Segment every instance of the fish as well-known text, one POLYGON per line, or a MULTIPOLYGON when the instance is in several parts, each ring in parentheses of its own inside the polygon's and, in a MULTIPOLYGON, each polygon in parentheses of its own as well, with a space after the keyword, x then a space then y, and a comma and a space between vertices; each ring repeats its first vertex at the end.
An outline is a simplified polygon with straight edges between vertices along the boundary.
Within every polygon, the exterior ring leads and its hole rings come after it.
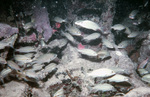
POLYGON ((35 64, 32 66, 32 70, 36 72, 42 70, 43 69, 43 65, 39 64, 35 64))
POLYGON ((46 53, 48 54, 44 54, 40 56, 33 61, 33 63, 41 64, 46 63, 48 63, 53 60, 57 57, 57 54, 51 53, 46 53))
POLYGON ((139 11, 137 10, 133 10, 129 15, 130 20, 131 19, 135 19, 135 18, 139 11))
POLYGON ((31 71, 27 70, 25 72, 24 70, 22 74, 23 74, 24 77, 25 75, 24 80, 34 82, 36 82, 40 80, 38 75, 33 71, 29 70, 31 71))
POLYGON ((104 45, 108 48, 112 48, 110 49, 114 48, 114 47, 110 41, 103 37, 102 39, 103 45, 104 45))
POLYGON ((145 2, 144 7, 146 7, 148 5, 149 1, 150 0, 144 0, 145 2))
POLYGON ((107 92, 113 92, 117 91, 111 84, 104 83, 98 84, 93 87, 92 86, 91 93, 95 93, 100 92, 102 93, 107 92))
POLYGON ((144 19, 141 17, 139 17, 137 22, 138 24, 139 25, 144 22, 144 19))
POLYGON ((58 23, 68 22, 66 20, 59 17, 55 17, 53 21, 57 22, 58 23))
POLYGON ((47 46, 43 38, 41 38, 40 43, 41 47, 46 47, 47 46))
POLYGON ((149 73, 147 70, 143 68, 138 68, 140 69, 137 69, 139 75, 141 76, 145 75, 149 73))
POLYGON ((2 82, 3 84, 4 82, 4 80, 3 79, 9 75, 12 71, 10 68, 5 68, 7 69, 3 69, 0 73, 0 79, 2 82))
POLYGON ((122 41, 121 43, 119 43, 117 47, 120 48, 125 48, 129 45, 131 44, 131 40, 126 40, 122 41))
POLYGON ((54 93, 53 97, 65 97, 64 88, 63 87, 61 88, 54 93))
POLYGON ((97 77, 101 77, 105 78, 115 75, 116 73, 112 70, 108 68, 101 68, 99 69, 94 70, 91 72, 86 74, 88 75, 86 76, 90 76, 94 78, 97 77))
POLYGON ((132 33, 130 29, 127 27, 126 28, 126 29, 124 33, 129 34, 131 34, 132 33))
POLYGON ((98 30, 102 31, 101 27, 96 23, 92 21, 88 20, 79 20, 75 22, 75 25, 77 25, 87 29, 92 29, 90 30, 98 31, 98 30))
POLYGON ((13 48, 16 40, 18 38, 18 34, 15 34, 10 37, 5 39, 4 38, 4 42, 6 42, 10 45, 9 46, 13 48))
POLYGON ((109 82, 114 82, 118 83, 125 82, 129 82, 129 78, 123 75, 117 74, 107 79, 109 82))
POLYGON ((74 26, 70 26, 66 29, 70 32, 69 33, 75 36, 81 36, 82 35, 81 31, 76 27, 74 26))
POLYGON ((49 73, 56 69, 56 65, 57 66, 55 63, 51 63, 45 67, 43 72, 45 73, 49 73))
POLYGON ((7 62, 4 58, 0 57, 0 64, 7 64, 7 62))
POLYGON ((114 71, 116 74, 127 75, 129 76, 131 73, 132 72, 127 70, 129 69, 125 69, 117 67, 111 67, 110 69, 114 71))
POLYGON ((13 61, 12 60, 8 60, 7 63, 8 66, 12 69, 18 71, 22 71, 20 67, 13 61))
POLYGON ((52 49, 56 47, 62 48, 63 47, 67 45, 68 41, 67 39, 63 38, 62 39, 58 39, 60 40, 56 39, 50 42, 47 46, 51 48, 52 49))
POLYGON ((27 23, 23 25, 24 30, 28 30, 33 27, 33 23, 31 22, 27 23))
POLYGON ((34 53, 28 53, 26 54, 23 55, 29 58, 32 58, 34 55, 34 53))
POLYGON ((145 60, 138 65, 138 69, 141 68, 147 67, 146 66, 149 61, 149 58, 146 58, 145 60))
POLYGON ((64 47, 68 42, 66 39, 60 39, 61 42, 60 43, 58 46, 60 48, 64 47))
POLYGON ((37 48, 36 50, 33 46, 27 46, 23 47, 18 48, 20 49, 15 49, 16 52, 26 53, 37 52, 37 48))
POLYGON ((5 49, 5 47, 12 47, 12 45, 11 44, 7 42, 2 42, 1 40, 0 45, 0 50, 5 49))
POLYGON ((93 57, 96 57, 97 55, 98 54, 94 51, 93 50, 84 48, 85 49, 77 49, 80 54, 81 52, 81 54, 93 57))
POLYGON ((120 31, 125 29, 126 27, 121 24, 116 24, 112 26, 111 29, 117 30, 120 31))
POLYGON ((83 39, 84 41, 89 42, 93 40, 97 39, 102 35, 99 33, 93 33, 85 37, 83 37, 83 39))
POLYGON ((18 36, 18 34, 15 34, 10 37, 5 39, 0 42, 0 50, 5 48, 6 47, 12 47, 13 48, 15 42, 18 36))
POLYGON ((102 50, 97 53, 97 58, 102 60, 106 58, 110 57, 110 53, 106 50, 102 50))
POLYGON ((118 56, 124 56, 124 55, 121 51, 117 50, 116 49, 115 54, 118 56))
POLYGON ((137 31, 131 33, 126 37, 130 38, 134 38, 140 34, 140 32, 135 32, 137 31))
POLYGON ((73 36, 68 33, 62 32, 62 33, 67 39, 73 43, 75 42, 74 38, 72 37, 73 36))
MULTIPOLYGON (((32 59, 33 55, 33 53, 31 53, 22 55, 20 54, 14 55, 14 59, 19 62, 24 64, 25 63, 29 63, 33 61, 32 59)), ((19 65, 19 64, 18 63, 18 65, 19 65)))
POLYGON ((142 76, 142 80, 148 83, 150 83, 150 74, 145 74, 147 75, 142 76))

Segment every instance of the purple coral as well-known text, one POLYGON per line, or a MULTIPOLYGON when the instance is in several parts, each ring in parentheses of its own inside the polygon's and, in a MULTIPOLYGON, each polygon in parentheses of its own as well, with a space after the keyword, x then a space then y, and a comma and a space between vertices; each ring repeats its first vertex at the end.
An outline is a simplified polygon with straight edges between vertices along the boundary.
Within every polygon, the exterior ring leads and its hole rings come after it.
POLYGON ((52 29, 50 25, 48 14, 47 9, 45 7, 41 7, 37 6, 33 9, 33 14, 32 18, 34 21, 34 27, 38 32, 43 34, 44 40, 45 41, 47 42, 51 37, 52 35, 52 29))
POLYGON ((18 28, 14 27, 10 27, 12 26, 6 24, 0 23, 0 38, 5 38, 10 36, 14 34, 19 32, 18 28))

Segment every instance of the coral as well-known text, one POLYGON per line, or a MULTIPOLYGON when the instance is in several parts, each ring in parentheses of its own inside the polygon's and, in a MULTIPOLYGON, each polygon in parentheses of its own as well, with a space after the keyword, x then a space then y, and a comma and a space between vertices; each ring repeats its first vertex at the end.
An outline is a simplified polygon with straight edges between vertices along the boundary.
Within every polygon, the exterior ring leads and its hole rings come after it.
POLYGON ((19 32, 18 28, 14 27, 9 26, 11 25, 0 23, 0 38, 5 38, 10 36, 14 34, 19 32))
POLYGON ((44 7, 36 6, 33 10, 33 14, 32 18, 34 21, 34 27, 37 31, 38 32, 43 34, 44 40, 46 42, 51 38, 52 34, 52 29, 50 25, 48 14, 47 9, 44 7))
POLYGON ((21 37, 19 38, 19 42, 22 42, 27 43, 25 42, 30 43, 37 41, 36 34, 34 33, 28 36, 21 37))

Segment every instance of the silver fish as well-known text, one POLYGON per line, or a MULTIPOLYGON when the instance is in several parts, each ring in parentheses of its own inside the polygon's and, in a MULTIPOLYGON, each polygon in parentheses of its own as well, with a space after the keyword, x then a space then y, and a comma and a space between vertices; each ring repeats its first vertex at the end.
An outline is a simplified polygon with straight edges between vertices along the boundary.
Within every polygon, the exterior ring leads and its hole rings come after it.
POLYGON ((15 70, 18 71, 22 71, 20 67, 14 62, 10 60, 8 60, 7 63, 10 68, 15 70))
POLYGON ((40 40, 41 47, 42 46, 43 47, 47 46, 43 38, 40 40))
POLYGON ((56 39, 54 40, 49 43, 48 46, 49 47, 52 49, 56 47, 62 48, 62 47, 66 46, 66 45, 68 42, 68 40, 63 38, 64 39, 58 39, 60 40, 56 39))
MULTIPOLYGON (((28 53, 30 54, 18 55, 20 54, 14 55, 14 59, 19 62, 24 64, 25 63, 29 63, 33 61, 32 59, 33 55, 34 54, 32 54, 28 53)), ((19 65, 19 64, 18 63, 18 65, 19 65)))
POLYGON ((56 64, 55 63, 51 63, 44 68, 44 73, 49 73, 53 71, 55 68, 56 70, 56 64))
POLYGON ((144 68, 147 64, 149 61, 149 57, 147 58, 142 62, 138 65, 138 70, 140 68, 144 68))
POLYGON ((111 27, 111 28, 115 30, 120 30, 118 31, 125 29, 126 27, 121 24, 116 24, 111 27))
POLYGON ((125 48, 129 45, 131 44, 131 40, 126 40, 122 41, 121 43, 119 43, 117 47, 120 48, 125 48))
POLYGON ((97 69, 89 73, 87 73, 87 76, 90 76, 95 78, 96 77, 106 77, 104 78, 109 77, 116 74, 113 70, 106 68, 99 68, 101 69, 97 69))
POLYGON ((48 63, 53 60, 57 57, 57 54, 52 53, 48 53, 40 56, 36 59, 35 60, 33 63, 41 64, 46 63, 48 63))
POLYGON ((3 49, 5 49, 5 47, 12 47, 12 45, 8 42, 2 42, 1 40, 0 45, 0 50, 3 49))
POLYGON ((130 75, 132 73, 126 69, 115 67, 109 68, 112 70, 117 74, 128 75, 130 75))
POLYGON ((149 1, 150 0, 144 0, 144 7, 146 7, 148 5, 149 1))
POLYGON ((0 57, 0 64, 6 64, 7 62, 4 58, 0 57))
POLYGON ((99 33, 93 33, 83 38, 83 40, 85 40, 87 42, 94 40, 100 37, 102 35, 99 33))
POLYGON ((70 34, 77 36, 81 36, 82 35, 81 32, 77 27, 73 26, 70 26, 66 29, 68 30, 70 34))
POLYGON ((43 66, 44 65, 39 64, 35 64, 32 66, 32 70, 36 72, 40 70, 42 70, 43 66))
POLYGON ((140 76, 141 76, 145 75, 149 73, 146 69, 140 68, 136 70, 138 71, 138 72, 140 76))
POLYGON ((25 75, 24 80, 34 82, 39 81, 39 76, 33 71, 23 71, 25 72, 21 73, 25 75))
POLYGON ((4 41, 9 43, 10 47, 12 47, 12 49, 14 45, 17 38, 18 38, 18 34, 15 34, 10 37, 6 39, 4 39, 4 41))
POLYGON ((124 33, 129 34, 131 34, 131 31, 127 26, 126 29, 124 33))
POLYGON ((54 93, 53 97, 65 97, 65 95, 63 87, 61 88, 57 91, 54 93))
POLYGON ((150 83, 150 74, 147 74, 143 76, 142 79, 144 81, 148 83, 150 83))
POLYGON ((80 53, 84 55, 95 57, 97 56, 97 53, 94 51, 90 49, 77 49, 79 53, 80 53))
POLYGON ((139 11, 137 10, 133 10, 129 15, 130 20, 131 19, 135 19, 135 18, 139 11))
POLYGON ((60 48, 64 47, 67 43, 68 41, 65 39, 60 39, 60 44, 57 46, 60 48))
POLYGON ((15 49, 15 51, 19 52, 24 53, 36 52, 37 51, 34 47, 30 46, 25 46, 27 47, 20 47, 19 49, 15 49))
POLYGON ((98 30, 102 31, 101 27, 96 23, 92 21, 88 20, 79 20, 75 22, 75 24, 84 28, 89 29, 96 31, 98 30))
POLYGON ((138 25, 142 23, 143 21, 144 23, 144 19, 141 17, 139 17, 137 23, 138 21, 138 25))
POLYGON ((4 82, 4 80, 3 79, 9 75, 12 71, 10 68, 5 68, 7 69, 3 69, 0 73, 0 79, 2 82, 3 84, 4 82))
POLYGON ((62 32, 62 33, 67 39, 73 43, 75 42, 74 38, 72 37, 73 36, 68 33, 66 33, 62 32))
POLYGON ((129 38, 133 38, 139 35, 141 33, 139 32, 134 32, 130 33, 127 37, 129 38))
POLYGON ((110 41, 103 37, 102 39, 103 45, 104 45, 109 48, 114 48, 114 47, 110 41))
POLYGON ((110 53, 106 50, 102 50, 97 53, 97 58, 102 60, 108 57, 110 57, 110 53))
POLYGON ((109 82, 114 82, 118 83, 123 82, 129 82, 129 78, 125 76, 118 74, 115 75, 107 79, 109 82))
POLYGON ((55 17, 54 20, 55 22, 60 23, 66 22, 66 20, 59 17, 55 17))
POLYGON ((145 0, 144 8, 145 7, 148 5, 149 1, 150 0, 145 0))
POLYGON ((28 22, 30 23, 27 23, 24 25, 23 26, 24 29, 27 30, 28 30, 33 27, 33 23, 32 22, 28 22))
POLYGON ((110 84, 105 83, 101 84, 97 84, 96 86, 92 87, 91 93, 97 93, 98 91, 103 93, 104 92, 115 92, 117 90, 110 84))

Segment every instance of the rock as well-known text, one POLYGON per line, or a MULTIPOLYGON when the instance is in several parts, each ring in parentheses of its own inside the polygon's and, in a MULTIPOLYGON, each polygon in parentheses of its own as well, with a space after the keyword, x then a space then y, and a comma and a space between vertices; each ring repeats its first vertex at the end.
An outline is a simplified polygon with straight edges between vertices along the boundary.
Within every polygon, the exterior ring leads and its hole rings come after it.
POLYGON ((26 94, 25 93, 25 92, 28 87, 29 86, 25 83, 18 82, 14 81, 12 81, 6 84, 4 84, 4 88, 0 88, 0 97, 21 97, 26 94))
POLYGON ((15 27, 11 27, 10 25, 0 23, 0 38, 5 38, 10 36, 14 34, 20 32, 17 30, 19 29, 15 27))
POLYGON ((33 88, 32 91, 32 96, 35 97, 52 97, 49 95, 51 94, 46 91, 41 89, 33 88))

